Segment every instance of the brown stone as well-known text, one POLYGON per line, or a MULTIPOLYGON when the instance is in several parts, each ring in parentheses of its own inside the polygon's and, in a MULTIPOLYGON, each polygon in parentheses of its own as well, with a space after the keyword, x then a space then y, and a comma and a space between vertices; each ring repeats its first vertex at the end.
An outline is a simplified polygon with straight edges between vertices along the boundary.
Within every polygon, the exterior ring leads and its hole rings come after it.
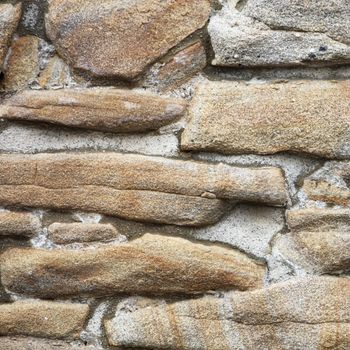
POLYGON ((76 343, 72 344, 69 342, 57 340, 42 339, 36 338, 27 337, 23 338, 15 337, 0 337, 0 350, 99 350, 99 348, 91 345, 77 344, 76 343))
POLYGON ((157 129, 174 121, 185 113, 186 105, 181 99, 167 98, 162 98, 157 95, 126 90, 107 88, 93 88, 89 89, 75 89, 43 91, 30 90, 24 91, 7 100, 0 108, 0 118, 44 122, 74 127, 120 133, 143 132, 157 129))
POLYGON ((350 158, 350 85, 348 81, 333 82, 329 81, 297 81, 286 83, 249 84, 238 82, 208 82, 200 84, 196 92, 190 109, 189 122, 182 135, 181 146, 184 151, 213 151, 228 154, 241 154, 245 153, 270 154, 285 151, 301 153, 306 153, 329 158, 350 158))
POLYGON ((83 327, 89 312, 89 307, 85 304, 78 304, 39 301, 22 301, 0 305, 0 336, 15 335, 25 335, 37 337, 58 338, 74 338, 78 339, 83 327))
POLYGON ((116 239, 119 235, 118 231, 113 225, 109 224, 95 224, 73 223, 52 223, 48 228, 48 235, 49 239, 55 243, 60 244, 80 243, 87 242, 102 241, 106 241, 116 239))
POLYGON ((24 36, 13 41, 10 54, 7 62, 5 66, 5 77, 4 84, 5 90, 12 91, 23 89, 35 81, 39 73, 39 38, 32 36, 24 36))
POLYGON ((339 205, 347 207, 349 205, 350 195, 350 189, 348 185, 348 180, 350 176, 350 162, 327 162, 324 166, 317 171, 306 178, 304 180, 301 192, 307 200, 315 201, 319 201, 331 204, 339 205))
POLYGON ((120 305, 113 319, 104 321, 110 345, 126 348, 146 348, 163 350, 233 350, 252 349, 256 350, 277 349, 289 350, 304 349, 328 349, 345 350, 350 348, 350 280, 344 278, 324 277, 310 277, 277 284, 267 288, 250 292, 236 292, 220 298, 208 297, 171 303, 161 302, 157 304, 140 305, 126 301, 120 305))
POLYGON ((16 212, 0 211, 0 236, 19 236, 30 237, 37 233, 41 226, 40 221, 36 216, 29 213, 21 212, 16 212))
POLYGON ((207 62, 205 49, 202 43, 199 41, 194 43, 180 51, 169 60, 163 63, 156 63, 150 72, 148 79, 150 84, 166 88, 167 89, 174 88, 178 85, 185 82, 191 78, 191 77, 205 68, 207 62))
POLYGON ((11 40, 12 36, 17 28, 21 15, 21 4, 19 3, 15 5, 9 4, 0 4, 0 69, 1 71, 11 40))
POLYGON ((350 269, 350 209, 303 209, 299 210, 288 211, 287 222, 291 230, 291 232, 282 236, 276 243, 275 247, 288 261, 301 268, 311 272, 322 273, 330 273, 350 269))
POLYGON ((68 65, 57 55, 54 55, 49 61, 47 65, 44 70, 40 74, 38 81, 40 87, 49 89, 52 88, 62 88, 69 85, 71 79, 68 65))
POLYGON ((142 73, 147 66, 162 56, 171 48, 198 29, 204 26, 209 16, 210 4, 209 0, 194 0, 190 1, 178 0, 165 0, 161 2, 157 0, 139 1, 115 1, 103 0, 98 3, 94 0, 50 0, 46 23, 47 34, 56 46, 58 52, 69 64, 75 68, 89 72, 96 76, 120 77, 126 79, 134 79, 142 73))
POLYGON ((142 294, 194 294, 212 290, 236 289, 241 290, 252 289, 262 287, 265 268, 244 254, 238 251, 212 245, 196 244, 181 238, 147 234, 129 243, 93 249, 73 250, 12 249, 6 251, 1 258, 1 276, 2 282, 7 289, 14 292, 44 298, 66 297, 74 295, 85 296, 109 296, 121 293, 142 294))

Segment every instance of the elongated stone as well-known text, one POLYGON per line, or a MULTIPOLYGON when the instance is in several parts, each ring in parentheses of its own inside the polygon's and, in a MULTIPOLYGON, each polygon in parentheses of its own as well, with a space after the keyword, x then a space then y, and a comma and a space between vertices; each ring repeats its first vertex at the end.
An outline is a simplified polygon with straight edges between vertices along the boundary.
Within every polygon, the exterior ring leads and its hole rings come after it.
POLYGON ((89 89, 69 89, 45 91, 30 90, 24 91, 7 100, 0 108, 0 118, 43 122, 81 128, 120 133, 143 132, 157 129, 174 121, 183 115, 186 109, 186 105, 181 99, 167 98, 162 98, 157 95, 126 90, 107 88, 93 88, 89 89))
POLYGON ((350 221, 350 210, 346 209, 303 209, 299 210, 288 211, 287 222, 291 230, 291 232, 282 236, 276 243, 275 248, 290 262, 299 267, 311 272, 322 273, 330 273, 350 269, 350 231, 349 227, 350 221))
POLYGON ((67 338, 78 339, 83 327, 89 312, 89 307, 85 304, 64 303, 40 301, 22 301, 0 305, 0 336, 13 335, 25 335, 37 337, 56 338, 67 338))
POLYGON ((158 0, 138 1, 117 1, 103 0, 98 3, 93 0, 50 0, 46 21, 47 34, 55 45, 59 53, 69 64, 75 68, 89 72, 96 76, 114 76, 126 79, 134 79, 142 73, 147 66, 162 56, 171 48, 198 29, 204 26, 209 16, 210 4, 209 0, 194 0, 190 1, 176 0, 167 0, 159 2, 158 0))
POLYGON ((1 71, 11 40, 12 36, 16 29, 20 19, 21 13, 21 4, 19 3, 15 5, 9 4, 0 4, 0 69, 1 71))
POLYGON ((66 297, 75 295, 84 296, 109 296, 121 293, 142 294, 194 294, 212 290, 235 289, 242 290, 258 288, 262 286, 265 268, 241 252, 211 245, 196 244, 181 238, 147 234, 129 243, 95 249, 71 250, 11 249, 6 251, 1 257, 1 281, 8 290, 18 293, 44 298, 66 297))
POLYGON ((120 190, 157 191, 161 196, 163 192, 195 197, 208 198, 232 199, 242 201, 261 202, 272 205, 283 206, 287 201, 287 195, 282 170, 276 167, 267 167, 247 168, 230 166, 222 163, 217 164, 191 161, 176 160, 159 157, 111 153, 80 153, 70 154, 61 153, 59 154, 18 155, 0 155, 0 185, 25 185, 40 186, 50 189, 60 189, 79 188, 79 186, 102 186, 120 190))
POLYGON ((119 234, 117 230, 113 225, 109 224, 94 224, 72 223, 52 223, 48 228, 48 235, 49 239, 55 243, 60 244, 68 244, 77 242, 78 243, 84 242, 105 241, 111 240, 117 238, 119 234))
POLYGON ((30 237, 36 233, 37 233, 41 226, 40 221, 36 216, 29 213, 22 212, 18 212, 0 211, 0 236, 19 236, 30 237))
POLYGON ((109 343, 118 347, 173 350, 231 350, 254 349, 258 350, 271 349, 293 350, 300 349, 325 349, 330 348, 345 350, 350 346, 350 316, 348 311, 350 306, 350 280, 331 277, 311 277, 309 278, 297 279, 252 292, 235 293, 226 295, 222 298, 204 297, 199 299, 168 303, 162 302, 158 304, 125 302, 120 305, 114 318, 105 322, 109 343))
POLYGON ((29 85, 35 81, 39 73, 39 38, 32 36, 25 36, 14 40, 11 49, 5 68, 5 78, 4 82, 5 90, 14 91, 24 89, 29 85))
POLYGON ((298 81, 285 83, 248 84, 237 82, 206 82, 199 85, 191 106, 189 116, 189 122, 182 135, 181 146, 184 151, 213 151, 228 154, 239 154, 246 153, 269 154, 285 151, 311 154, 329 158, 350 158, 350 84, 346 81, 333 82, 329 81, 298 81))

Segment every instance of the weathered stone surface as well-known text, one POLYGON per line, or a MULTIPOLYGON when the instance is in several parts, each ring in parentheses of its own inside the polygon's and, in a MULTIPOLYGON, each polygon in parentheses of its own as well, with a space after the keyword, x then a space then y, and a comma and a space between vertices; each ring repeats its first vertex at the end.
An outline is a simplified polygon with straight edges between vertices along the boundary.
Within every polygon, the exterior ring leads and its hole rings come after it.
POLYGON ((1 71, 11 40, 12 36, 16 30, 21 14, 21 3, 15 5, 9 4, 0 4, 0 69, 1 71))
POLYGON ((13 303, 0 305, 0 336, 13 335, 25 335, 37 337, 58 338, 74 338, 78 339, 79 335, 82 330, 89 311, 88 305, 80 304, 65 303, 38 301, 18 301, 13 303))
POLYGON ((211 19, 208 29, 215 54, 213 65, 238 67, 245 66, 251 67, 256 66, 302 66, 309 65, 313 66, 342 64, 350 62, 349 20, 350 6, 343 1, 340 7, 333 3, 329 3, 325 11, 318 2, 311 4, 301 1, 271 1, 249 1, 244 9, 240 11, 226 7, 211 19), (314 21, 309 19, 314 14, 314 21), (348 8, 343 12, 341 7, 348 8), (335 35, 330 35, 329 29, 335 35), (300 12, 295 15, 291 12, 300 12))
POLYGON ((325 33, 328 36, 337 41, 350 44, 350 3, 346 0, 329 1, 323 0, 306 2, 302 0, 248 0, 242 11, 243 14, 252 17, 265 23, 272 29, 296 30, 296 31, 325 33))
POLYGON ((106 241, 116 239, 119 235, 118 231, 113 225, 109 224, 94 224, 72 223, 52 223, 48 228, 48 235, 49 239, 55 243, 60 244, 65 244, 86 242, 101 241, 106 241))
POLYGON ((242 290, 258 288, 262 286, 265 268, 241 252, 217 246, 196 244, 181 238, 147 234, 129 243, 95 249, 69 250, 11 249, 6 251, 1 257, 1 276, 2 282, 7 289, 14 292, 45 298, 62 297, 74 295, 103 296, 114 295, 120 293, 145 294, 172 294, 176 293, 193 294, 211 290, 235 289, 242 290))
POLYGON ((15 337, 0 337, 0 350, 100 350, 96 347, 82 344, 71 344, 68 342, 56 340, 43 339, 27 337, 23 338, 15 337))
POLYGON ((333 82, 329 81, 297 81, 285 83, 248 84, 237 82, 206 82, 199 85, 190 109, 189 123, 182 135, 181 146, 183 150, 192 151, 206 150, 230 154, 248 153, 269 154, 285 151, 307 153, 330 158, 350 158, 350 84, 346 81, 333 82))
POLYGON ((22 212, 18 212, 0 211, 0 236, 19 236, 30 237, 36 233, 37 233, 41 226, 40 220, 36 216, 29 213, 22 212))
POLYGON ((195 0, 191 1, 177 0, 167 0, 160 2, 156 0, 150 0, 146 2, 125 0, 123 1, 103 0, 97 4, 95 0, 49 0, 49 12, 46 17, 46 26, 48 35, 55 45, 60 55, 73 67, 89 72, 96 76, 115 76, 126 79, 134 79, 144 71, 146 67, 164 54, 183 39, 198 29, 204 26, 209 16, 210 4, 209 0, 195 0))
POLYGON ((48 88, 46 89, 55 88, 61 88, 65 87, 69 85, 72 79, 71 78, 70 71, 68 66, 58 55, 54 55, 49 61, 45 69, 41 72, 39 77, 38 82, 41 88, 48 88))
POLYGON ((287 222, 291 230, 291 232, 282 236, 276 243, 274 248, 290 263, 298 267, 311 272, 322 273, 330 273, 350 269, 350 231, 349 227, 350 221, 350 210, 346 209, 305 209, 289 211, 287 217, 287 222))
POLYGON ((280 206, 285 204, 287 200, 283 174, 279 168, 270 167, 262 168, 245 168, 233 167, 222 164, 208 164, 197 162, 174 160, 162 158, 110 153, 70 154, 15 155, 0 155, 0 204, 5 205, 12 205, 93 211, 129 219, 181 225, 199 226, 217 222, 225 212, 228 204, 221 199, 230 199, 265 203, 280 206))
POLYGON ((14 91, 26 88, 31 83, 35 81, 39 73, 39 38, 32 36, 24 36, 13 41, 10 54, 7 62, 5 66, 5 77, 4 84, 5 90, 14 91))
POLYGON ((181 99, 167 98, 162 98, 156 95, 125 90, 106 88, 94 88, 90 89, 74 89, 47 91, 26 90, 7 100, 0 108, 0 118, 44 122, 68 126, 112 132, 126 133, 131 132, 143 132, 157 129, 174 121, 185 113, 186 105, 181 99))
POLYGON ((316 201, 325 202, 331 204, 341 205, 346 207, 349 205, 350 195, 350 189, 348 185, 349 184, 348 180, 350 176, 350 162, 327 162, 324 166, 314 173, 304 179, 303 185, 300 192, 302 199, 308 201, 316 201))
POLYGON ((151 85, 153 85, 167 89, 173 88, 180 84, 185 82, 191 78, 191 77, 205 68, 207 62, 205 49, 202 43, 199 41, 185 48, 172 57, 171 59, 163 63, 156 63, 152 68, 149 75, 146 80, 151 85))
POLYGON ((110 345, 135 348, 179 350, 230 350, 252 349, 256 350, 277 349, 290 350, 311 349, 328 349, 347 350, 350 345, 350 316, 348 311, 350 306, 350 280, 341 278, 327 277, 320 278, 312 277, 279 284, 263 289, 251 292, 237 293, 226 295, 222 298, 206 297, 200 299, 176 302, 171 304, 163 302, 156 304, 131 305, 127 302, 120 305, 113 319, 104 321, 110 345))

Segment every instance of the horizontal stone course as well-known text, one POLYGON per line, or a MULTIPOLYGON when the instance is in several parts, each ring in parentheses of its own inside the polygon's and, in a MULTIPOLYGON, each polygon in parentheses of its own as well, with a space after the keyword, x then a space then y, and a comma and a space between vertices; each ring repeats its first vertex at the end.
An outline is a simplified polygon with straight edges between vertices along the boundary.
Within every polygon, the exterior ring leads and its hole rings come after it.
POLYGON ((4 211, 0 211, 0 236, 16 236, 31 237, 40 230, 41 226, 40 221, 38 217, 28 212, 18 212, 4 211))
MULTIPOLYGON (((12 303, 0 305, 0 336, 15 335, 25 335, 37 337, 78 339, 83 327, 89 311, 88 305, 84 304, 63 303, 42 301, 23 300, 12 303)), ((1 337, 0 342, 1 345, 1 337)))
POLYGON ((164 98, 154 94, 111 88, 92 88, 88 89, 69 89, 41 91, 37 90, 28 90, 21 92, 5 101, 0 107, 0 117, 9 120, 18 120, 42 122, 72 127, 120 133, 143 132, 155 130, 172 122, 184 115, 186 108, 186 104, 182 99, 164 98))
POLYGON ((350 346, 350 316, 348 311, 350 304, 350 281, 344 278, 328 277, 310 277, 289 281, 251 292, 240 292, 226 295, 220 298, 208 297, 171 303, 149 303, 145 305, 125 302, 120 305, 114 318, 104 321, 110 345, 135 348, 178 350, 210 350, 273 349, 293 350, 300 349, 323 349, 330 348, 345 350, 350 346))
POLYGON ((262 286, 265 268, 239 251, 209 245, 198 244, 179 238, 147 234, 131 242, 102 248, 74 250, 11 249, 2 254, 0 268, 2 284, 9 290, 18 293, 43 298, 65 297, 74 295, 83 296, 110 296, 122 293, 141 294, 194 294, 212 290, 235 289, 242 290, 258 288, 262 286))
POLYGON ((74 154, 63 154, 13 155, 0 155, 0 204, 61 209, 74 209, 98 212, 134 220, 193 226, 207 225, 217 222, 229 207, 223 199, 259 202, 280 206, 286 205, 287 197, 283 174, 279 168, 270 167, 254 168, 246 168, 234 167, 222 164, 211 164, 154 157, 106 153, 74 154))
POLYGON ((264 154, 272 154, 285 151, 309 154, 329 158, 350 158, 349 144, 350 136, 350 84, 346 81, 306 81, 258 84, 239 82, 211 82, 207 81, 199 84, 190 108, 188 124, 182 135, 181 148, 186 151, 211 151, 229 154, 243 154, 247 153, 264 154))

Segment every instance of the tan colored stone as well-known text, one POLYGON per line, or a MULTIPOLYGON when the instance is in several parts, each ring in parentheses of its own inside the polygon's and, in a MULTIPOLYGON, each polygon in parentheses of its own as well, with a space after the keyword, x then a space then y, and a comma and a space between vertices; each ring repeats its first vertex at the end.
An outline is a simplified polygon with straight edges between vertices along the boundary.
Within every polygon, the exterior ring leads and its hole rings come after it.
POLYGON ((89 307, 85 304, 78 304, 39 301, 22 301, 0 305, 0 336, 15 335, 25 335, 38 337, 57 338, 74 338, 78 339, 83 327, 89 312, 89 307))
POLYGON ((77 344, 76 343, 72 344, 68 342, 56 340, 43 339, 24 337, 26 338, 12 337, 0 337, 0 350, 99 350, 99 348, 91 345, 77 344))
POLYGON ((30 237, 36 233, 37 233, 41 226, 40 221, 36 216, 29 213, 21 212, 16 212, 0 211, 0 236, 19 236, 30 237))
POLYGON ((39 85, 43 88, 48 88, 46 89, 55 88, 62 88, 69 85, 71 78, 69 68, 67 64, 57 55, 54 55, 49 61, 47 65, 44 70, 40 74, 38 81, 39 85))
POLYGON ((310 272, 325 273, 329 273, 350 269, 350 209, 303 209, 299 210, 288 211, 287 222, 291 230, 291 232, 282 236, 275 244, 275 248, 291 263, 310 272))
POLYGON ((324 166, 314 173, 304 179, 303 185, 301 191, 306 200, 326 202, 326 203, 339 205, 347 207, 349 205, 350 195, 350 189, 348 185, 348 180, 350 177, 350 162, 327 162, 324 166))
POLYGON ((21 4, 19 3, 15 5, 9 4, 0 4, 0 70, 1 70, 7 53, 10 45, 11 39, 18 25, 21 15, 21 4))
POLYGON ((48 228, 48 235, 49 239, 55 243, 60 244, 80 243, 84 242, 105 241, 116 239, 119 235, 118 231, 113 225, 109 224, 95 224, 73 223, 52 223, 48 228))
POLYGON ((164 350, 255 350, 278 349, 288 350, 325 349, 348 350, 350 345, 350 280, 331 277, 310 277, 277 284, 267 288, 250 292, 237 292, 220 298, 208 297, 171 303, 162 302, 158 304, 141 305, 126 301, 120 305, 113 319, 104 321, 110 345, 126 348, 144 348, 164 350))
POLYGON ((13 41, 10 54, 7 62, 5 66, 5 77, 4 84, 5 90, 14 91, 24 89, 31 83, 35 81, 39 73, 39 38, 32 36, 24 36, 13 41))
POLYGON ((107 88, 93 88, 89 89, 75 89, 43 91, 30 90, 24 91, 7 100, 0 108, 0 118, 44 122, 68 126, 112 132, 124 133, 135 132, 143 132, 157 129, 174 121, 185 113, 186 105, 181 99, 167 98, 162 98, 157 95, 126 90, 107 88))
POLYGON ((285 151, 311 154, 329 158, 350 158, 350 83, 346 81, 333 82, 329 81, 299 81, 283 83, 250 84, 238 82, 208 82, 200 84, 196 92, 190 109, 189 122, 182 135, 181 146, 184 151, 213 151, 228 154, 241 154, 246 153, 269 154, 285 151))
POLYGON ((117 1, 103 0, 98 3, 94 0, 50 0, 48 12, 46 19, 46 27, 48 35, 55 45, 59 53, 69 64, 75 68, 89 72, 96 76, 114 76, 126 79, 134 79, 142 73, 148 65, 152 63, 185 38, 198 29, 204 26, 209 16, 210 4, 209 0, 165 0, 161 2, 157 0, 139 1, 129 0, 117 1))
POLYGON ((185 82, 191 78, 191 77, 205 68, 207 62, 205 49, 202 43, 199 41, 194 43, 180 51, 169 60, 163 63, 156 63, 150 72, 148 79, 150 84, 166 88, 167 89, 173 88, 180 84, 185 82))
POLYGON ((66 297, 74 295, 85 296, 109 296, 121 293, 142 294, 194 294, 212 290, 234 289, 243 290, 262 287, 265 268, 244 254, 238 251, 211 245, 196 244, 181 238, 147 234, 129 243, 94 249, 72 250, 9 249, 1 256, 1 279, 3 284, 8 290, 18 293, 44 298, 66 297))

